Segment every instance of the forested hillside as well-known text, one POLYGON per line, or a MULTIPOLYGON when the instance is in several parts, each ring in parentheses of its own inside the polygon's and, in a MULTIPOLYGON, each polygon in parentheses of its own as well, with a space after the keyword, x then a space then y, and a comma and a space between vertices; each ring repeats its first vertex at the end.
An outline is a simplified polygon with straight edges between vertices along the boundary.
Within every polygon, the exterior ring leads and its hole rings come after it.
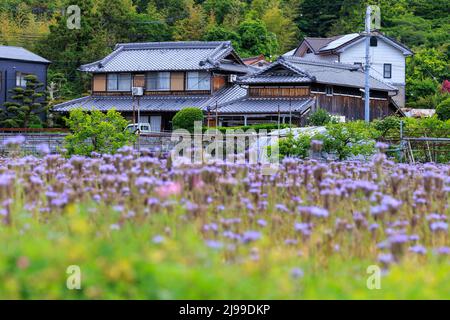
POLYGON ((243 57, 261 54, 272 60, 295 47, 303 36, 329 36, 363 30, 365 6, 369 3, 380 5, 382 14, 382 31, 411 47, 416 55, 408 60, 407 77, 408 104, 413 107, 432 108, 442 99, 441 83, 449 77, 450 43, 450 1, 410 0, 333 0, 139 0, 2 0, 0 7, 1 28, 0 33, 0 44, 23 46, 51 60, 50 79, 58 85, 57 98, 63 99, 80 95, 88 90, 86 76, 76 71, 79 65, 99 59, 111 51, 117 42, 167 41, 172 40, 231 40, 236 48, 243 57), (66 27, 65 7, 76 3, 81 9, 81 30, 71 30, 66 27))

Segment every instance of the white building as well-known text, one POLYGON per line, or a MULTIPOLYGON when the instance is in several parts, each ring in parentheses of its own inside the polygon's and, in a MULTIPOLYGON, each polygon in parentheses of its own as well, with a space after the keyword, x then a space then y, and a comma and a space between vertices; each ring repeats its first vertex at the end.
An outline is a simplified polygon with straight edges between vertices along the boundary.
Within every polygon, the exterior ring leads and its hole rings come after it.
MULTIPOLYGON (((392 99, 397 103, 399 107, 405 107, 406 63, 406 57, 414 54, 409 48, 395 40, 377 31, 372 33, 370 44, 370 55, 371 67, 370 72, 371 76, 398 88, 398 94, 392 99)), ((327 38, 315 38, 307 37, 301 42, 299 46, 292 55, 310 60, 317 60, 329 62, 361 65, 362 68, 365 63, 365 39, 364 34, 355 33, 327 38)))

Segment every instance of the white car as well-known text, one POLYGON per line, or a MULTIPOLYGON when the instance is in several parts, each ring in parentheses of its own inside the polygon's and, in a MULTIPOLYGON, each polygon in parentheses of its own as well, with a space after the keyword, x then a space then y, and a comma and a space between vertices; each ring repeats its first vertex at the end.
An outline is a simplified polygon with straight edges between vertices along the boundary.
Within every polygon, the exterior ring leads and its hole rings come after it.
POLYGON ((152 126, 148 123, 138 123, 134 124, 131 124, 126 127, 125 130, 127 130, 131 132, 136 134, 139 133, 141 134, 150 133, 152 132, 151 127, 152 126))

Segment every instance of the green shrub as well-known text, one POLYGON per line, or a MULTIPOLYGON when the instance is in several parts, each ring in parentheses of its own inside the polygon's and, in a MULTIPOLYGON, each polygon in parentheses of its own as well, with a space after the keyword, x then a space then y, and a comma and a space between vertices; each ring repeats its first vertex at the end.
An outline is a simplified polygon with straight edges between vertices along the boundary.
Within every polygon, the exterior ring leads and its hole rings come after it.
POLYGON ((193 107, 189 107, 181 110, 176 113, 172 120, 173 122, 173 127, 175 130, 178 129, 185 129, 189 131, 190 132, 194 132, 194 123, 197 121, 203 122, 203 113, 201 109, 193 107))
POLYGON ((308 124, 314 126, 322 126, 327 124, 331 122, 332 121, 332 117, 329 112, 324 109, 318 109, 318 110, 311 114, 308 118, 308 124))
POLYGON ((399 134, 401 118, 396 116, 389 116, 383 119, 376 120, 371 124, 375 127, 374 128, 380 132, 380 136, 385 136, 389 134, 389 133, 394 134, 399 134))
POLYGON ((302 135, 295 137, 291 134, 286 138, 279 141, 279 153, 282 158, 287 157, 296 157, 304 159, 309 155, 309 151, 311 143, 311 138, 307 135, 302 135))
POLYGON ((437 115, 432 117, 420 118, 404 118, 404 132, 405 136, 414 137, 421 137, 428 136, 426 137, 448 138, 450 134, 450 120, 444 121, 440 120, 437 115))
POLYGON ((436 113, 439 119, 443 121, 449 120, 450 118, 450 97, 448 97, 438 105, 436 109, 436 113))
POLYGON ((344 160, 353 155, 360 155, 369 156, 375 152, 375 139, 379 139, 380 135, 379 131, 372 126, 368 125, 363 121, 352 121, 354 122, 342 123, 331 123, 327 125, 327 133, 314 136, 314 140, 323 140, 323 151, 330 153, 336 153, 339 159, 340 160, 344 160))
POLYGON ((443 101, 445 100, 445 95, 439 92, 439 93, 418 98, 417 101, 408 104, 408 107, 410 107, 418 109, 436 109, 439 104, 443 101))
POLYGON ((65 145, 68 155, 76 154, 81 155, 90 156, 92 152, 102 153, 114 153, 120 148, 133 142, 135 137, 132 133, 125 129, 129 122, 121 116, 122 115, 113 109, 108 111, 106 114, 97 110, 88 113, 78 109, 70 112, 70 117, 65 119, 71 133, 65 139, 65 145))
POLYGON ((433 108, 430 106, 426 105, 426 97, 431 97, 438 93, 438 88, 439 84, 435 81, 429 78, 421 80, 415 79, 408 79, 407 84, 407 105, 414 108, 433 108))
POLYGON ((354 121, 346 123, 330 123, 326 126, 327 132, 323 134, 318 134, 311 136, 304 134, 297 137, 291 135, 279 141, 279 152, 281 157, 291 157, 306 158, 309 154, 312 140, 318 140, 323 141, 323 146, 322 151, 329 153, 334 153, 338 155, 339 160, 344 160, 350 157, 360 155, 369 156, 375 153, 375 142, 381 135, 380 131, 376 129, 374 125, 368 125, 363 121, 354 121))

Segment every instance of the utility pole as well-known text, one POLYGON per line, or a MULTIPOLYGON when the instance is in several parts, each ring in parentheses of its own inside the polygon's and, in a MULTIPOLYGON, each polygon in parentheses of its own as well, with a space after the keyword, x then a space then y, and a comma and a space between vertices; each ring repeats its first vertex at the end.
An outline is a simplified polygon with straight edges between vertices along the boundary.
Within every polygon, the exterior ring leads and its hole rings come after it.
POLYGON ((365 121, 370 123, 370 86, 369 82, 370 76, 370 43, 371 25, 371 21, 372 9, 369 5, 366 12, 365 31, 365 47, 366 45, 365 54, 365 121))
POLYGON ((289 123, 290 133, 292 130, 292 99, 290 96, 289 101, 289 123))
POLYGON ((141 129, 140 125, 141 121, 140 116, 140 96, 137 96, 137 107, 138 121, 138 125, 139 129, 138 134, 138 152, 140 155, 140 137, 141 133, 140 129, 141 129))

